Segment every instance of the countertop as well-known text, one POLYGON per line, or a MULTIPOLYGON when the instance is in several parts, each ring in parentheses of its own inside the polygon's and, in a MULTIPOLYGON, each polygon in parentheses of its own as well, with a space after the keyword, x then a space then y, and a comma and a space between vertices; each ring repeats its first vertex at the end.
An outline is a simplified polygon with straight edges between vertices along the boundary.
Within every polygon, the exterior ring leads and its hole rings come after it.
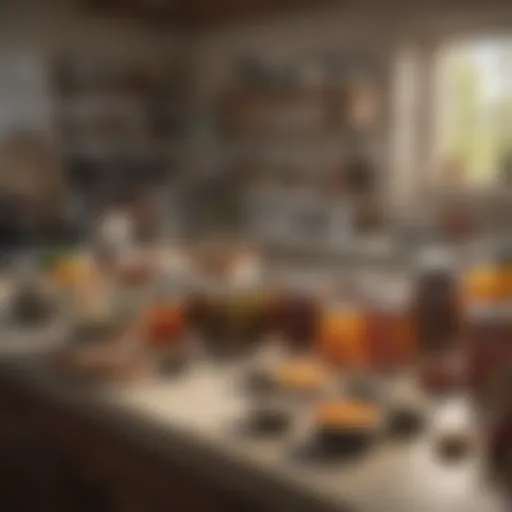
POLYGON ((45 360, 44 352, 54 349, 50 340, 43 345, 34 336, 25 338, 24 348, 4 334, 0 347, 0 371, 2 375, 90 419, 150 452, 155 457, 188 467, 210 479, 220 487, 235 489, 264 503, 271 510, 287 511, 408 512, 500 512, 510 509, 484 475, 482 459, 477 449, 464 460, 450 464, 440 461, 436 454, 434 441, 437 427, 447 415, 456 416, 464 421, 468 418, 466 403, 462 397, 457 397, 436 406, 432 411, 430 424, 422 437, 413 442, 382 440, 364 457, 332 464, 307 464, 296 460, 292 455, 303 434, 300 420, 287 438, 259 439, 242 435, 234 427, 244 415, 247 403, 238 391, 239 366, 231 364, 198 363, 183 377, 164 380, 152 379, 130 384, 118 384, 92 388, 74 385, 55 374, 45 360))

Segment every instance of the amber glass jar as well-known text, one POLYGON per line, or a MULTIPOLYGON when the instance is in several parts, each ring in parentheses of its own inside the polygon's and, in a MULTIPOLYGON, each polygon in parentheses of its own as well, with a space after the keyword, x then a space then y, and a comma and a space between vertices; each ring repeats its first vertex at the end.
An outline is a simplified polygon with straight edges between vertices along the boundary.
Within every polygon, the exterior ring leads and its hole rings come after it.
POLYGON ((345 305, 330 306, 325 306, 320 318, 317 337, 322 358, 327 362, 335 366, 359 368, 365 366, 368 361, 368 352, 366 326, 366 316, 363 310, 345 305))
POLYGON ((271 320, 274 326, 275 331, 289 344, 292 349, 301 351, 311 349, 315 338, 319 319, 319 306, 318 301, 312 292, 308 292, 303 290, 289 288, 284 290, 277 296, 275 296, 271 303, 271 320))
POLYGON ((416 342, 412 315, 407 297, 397 297, 384 296, 371 301, 368 306, 366 321, 366 332, 369 362, 375 370, 390 370, 402 368, 410 364, 414 361, 416 353, 416 342))
POLYGON ((158 302, 149 307, 143 314, 143 335, 147 342, 154 346, 165 346, 177 343, 184 339, 186 324, 186 317, 183 302, 178 300, 167 300, 158 302))

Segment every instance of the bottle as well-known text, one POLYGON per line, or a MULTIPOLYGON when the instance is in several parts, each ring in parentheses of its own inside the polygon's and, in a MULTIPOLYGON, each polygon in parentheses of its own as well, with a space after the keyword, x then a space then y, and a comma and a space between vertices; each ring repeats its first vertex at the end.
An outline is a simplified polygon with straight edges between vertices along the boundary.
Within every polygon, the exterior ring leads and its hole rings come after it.
POLYGON ((419 254, 415 271, 413 298, 413 319, 418 340, 418 346, 421 353, 428 354, 436 353, 453 347, 459 326, 458 295, 454 264, 450 253, 443 248, 431 246, 426 248, 419 254))

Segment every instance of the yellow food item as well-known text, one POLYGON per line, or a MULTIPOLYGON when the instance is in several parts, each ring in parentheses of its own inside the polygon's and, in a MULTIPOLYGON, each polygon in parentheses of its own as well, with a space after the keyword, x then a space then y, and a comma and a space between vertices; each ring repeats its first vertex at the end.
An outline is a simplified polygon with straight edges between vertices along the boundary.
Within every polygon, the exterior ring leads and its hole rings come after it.
POLYGON ((281 386, 288 389, 305 390, 316 390, 322 388, 327 382, 328 374, 325 368, 319 362, 308 360, 298 360, 287 363, 278 370, 276 377, 277 383, 281 386))
POLYGON ((316 426, 323 428, 337 428, 341 427, 346 428, 373 428, 377 427, 381 417, 380 411, 377 406, 363 402, 345 401, 334 401, 330 402, 325 402, 319 405, 316 417, 316 426))
POLYGON ((504 299, 512 295, 512 271, 496 267, 490 266, 488 267, 479 267, 472 270, 463 278, 461 291, 463 303, 475 301, 488 301, 492 302, 504 299))
POLYGON ((79 285, 87 280, 88 273, 84 264, 80 262, 70 260, 65 262, 60 263, 53 269, 53 277, 58 284, 71 287, 79 285))

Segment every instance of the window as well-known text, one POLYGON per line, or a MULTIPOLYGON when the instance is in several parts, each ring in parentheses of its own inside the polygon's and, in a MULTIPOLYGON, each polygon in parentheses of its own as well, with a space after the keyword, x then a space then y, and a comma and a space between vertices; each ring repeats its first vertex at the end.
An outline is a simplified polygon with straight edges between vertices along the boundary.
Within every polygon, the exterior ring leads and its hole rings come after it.
POLYGON ((493 185, 502 180, 512 181, 512 39, 470 41, 446 47, 441 59, 441 128, 439 170, 443 179, 456 177, 459 182, 478 186, 493 185))

